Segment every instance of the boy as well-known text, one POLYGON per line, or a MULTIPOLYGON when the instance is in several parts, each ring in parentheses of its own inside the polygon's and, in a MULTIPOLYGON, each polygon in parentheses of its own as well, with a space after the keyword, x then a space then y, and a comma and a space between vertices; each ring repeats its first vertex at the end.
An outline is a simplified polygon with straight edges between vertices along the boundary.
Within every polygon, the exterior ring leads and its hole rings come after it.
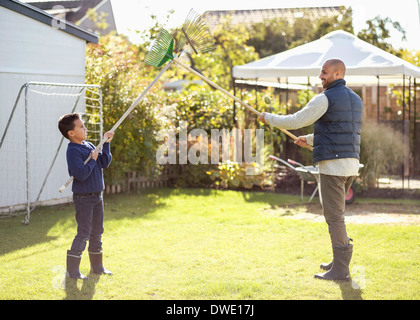
POLYGON ((110 275, 113 273, 103 267, 102 260, 102 244, 101 239, 103 232, 103 204, 102 193, 104 186, 102 168, 107 168, 110 164, 112 157, 110 150, 110 143, 115 133, 107 131, 104 135, 107 139, 103 146, 102 152, 95 152, 95 147, 92 143, 85 141, 87 137, 87 130, 81 118, 80 114, 76 113, 63 115, 58 122, 58 127, 63 136, 69 140, 67 151, 67 161, 69 174, 74 177, 72 187, 74 204, 76 213, 77 229, 77 233, 74 239, 70 250, 67 251, 67 274, 70 278, 87 280, 88 278, 80 273, 79 269, 82 253, 85 249, 87 240, 90 243, 88 249, 91 267, 91 271, 96 274, 106 274, 110 275), (92 158, 85 165, 84 163, 90 154, 92 158))

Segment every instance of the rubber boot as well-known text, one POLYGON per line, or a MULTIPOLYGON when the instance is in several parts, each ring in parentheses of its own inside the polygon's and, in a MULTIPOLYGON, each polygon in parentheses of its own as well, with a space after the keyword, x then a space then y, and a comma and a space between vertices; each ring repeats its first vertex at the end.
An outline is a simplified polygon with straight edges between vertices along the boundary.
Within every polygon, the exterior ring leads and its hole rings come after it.
POLYGON ((89 278, 79 272, 80 261, 81 263, 82 252, 67 250, 67 271, 66 273, 67 277, 74 279, 79 279, 86 280, 89 278))
POLYGON ((104 268, 102 260, 103 255, 101 250, 97 252, 93 252, 89 251, 89 255, 91 267, 91 272, 92 272, 96 274, 103 274, 112 275, 113 273, 105 268, 104 268))
MULTIPOLYGON (((329 262, 331 263, 321 263, 320 268, 327 271, 331 269, 333 264, 333 261, 329 262)), ((350 244, 350 241, 353 241, 353 239, 349 237, 348 238, 348 244, 350 244)))
POLYGON ((352 244, 341 246, 333 246, 333 261, 332 266, 330 270, 324 273, 320 274, 315 274, 315 278, 324 280, 345 281, 349 281, 350 279, 349 266, 352 255, 353 248, 352 244))
POLYGON ((321 263, 320 268, 327 271, 331 269, 333 264, 333 261, 329 262, 331 263, 321 263))

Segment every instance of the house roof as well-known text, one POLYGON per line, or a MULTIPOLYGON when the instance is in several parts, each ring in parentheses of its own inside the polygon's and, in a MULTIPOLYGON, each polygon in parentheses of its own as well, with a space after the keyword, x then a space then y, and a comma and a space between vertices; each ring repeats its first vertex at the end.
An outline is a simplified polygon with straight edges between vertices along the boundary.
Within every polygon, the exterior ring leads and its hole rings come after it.
MULTIPOLYGON (((48 25, 53 27, 54 23, 58 23, 54 17, 46 12, 28 4, 15 0, 0 0, 0 5, 8 9, 16 12, 48 25)), ((89 42, 98 43, 99 37, 95 34, 81 28, 67 21, 60 20, 60 26, 63 22, 64 26, 62 27, 56 28, 59 30, 67 33, 89 42)))
POLYGON ((338 15, 340 10, 340 6, 336 6, 332 7, 315 7, 293 8, 280 8, 266 9, 244 10, 228 10, 206 11, 203 16, 209 26, 210 30, 214 30, 220 24, 222 20, 228 16, 231 18, 231 23, 236 24, 247 24, 247 25, 264 22, 265 20, 278 19, 285 19, 290 22, 295 21, 296 18, 305 17, 303 18, 313 19, 320 16, 327 17, 334 17, 338 15))
POLYGON ((66 20, 70 22, 75 23, 86 15, 88 9, 96 7, 103 0, 61 0, 57 1, 47 0, 25 0, 21 1, 38 8, 43 10, 53 15, 57 13, 66 13, 66 20))
POLYGON ((112 6, 110 0, 21 0, 21 1, 43 10, 52 15, 58 17, 62 17, 66 20, 87 30, 103 34, 108 34, 109 32, 117 30, 112 6), (93 9, 98 13, 106 13, 105 20, 108 26, 105 30, 103 30, 97 27, 87 14, 89 9, 93 9))

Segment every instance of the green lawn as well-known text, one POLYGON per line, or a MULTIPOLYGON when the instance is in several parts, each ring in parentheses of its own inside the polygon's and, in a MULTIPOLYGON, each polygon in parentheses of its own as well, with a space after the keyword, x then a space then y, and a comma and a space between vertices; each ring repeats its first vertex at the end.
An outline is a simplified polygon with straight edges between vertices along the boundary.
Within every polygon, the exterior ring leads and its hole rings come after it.
MULTIPOLYGON (((200 189, 153 189, 140 194, 120 195, 105 195, 105 232, 103 237, 105 266, 114 272, 113 276, 91 276, 90 281, 67 281, 64 287, 61 281, 65 265, 66 252, 75 234, 74 211, 72 205, 40 208, 33 212, 29 226, 21 225, 22 216, 0 219, 0 299, 211 299, 294 299, 420 299, 420 225, 376 225, 348 224, 348 233, 354 240, 354 252, 351 267, 353 282, 345 283, 326 282, 314 279, 313 274, 321 271, 318 264, 331 260, 331 247, 326 223, 292 219, 275 213, 275 206, 300 203, 300 197, 268 193, 224 191, 200 189)), ((85 250, 81 265, 81 272, 89 274, 88 254, 85 250)), ((420 200, 412 204, 420 206, 420 200)))

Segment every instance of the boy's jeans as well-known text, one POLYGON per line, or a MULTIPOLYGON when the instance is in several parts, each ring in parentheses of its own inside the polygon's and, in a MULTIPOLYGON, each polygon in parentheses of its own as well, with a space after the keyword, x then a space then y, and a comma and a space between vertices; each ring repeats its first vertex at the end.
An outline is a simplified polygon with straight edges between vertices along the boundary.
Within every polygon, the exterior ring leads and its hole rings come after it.
POLYGON ((89 241, 89 245, 88 252, 100 252, 102 249, 102 245, 101 238, 104 231, 103 222, 103 204, 102 193, 97 193, 95 194, 74 194, 73 197, 76 213, 77 229, 77 234, 74 239, 71 248, 72 251, 83 252, 86 247, 86 242, 89 241))

